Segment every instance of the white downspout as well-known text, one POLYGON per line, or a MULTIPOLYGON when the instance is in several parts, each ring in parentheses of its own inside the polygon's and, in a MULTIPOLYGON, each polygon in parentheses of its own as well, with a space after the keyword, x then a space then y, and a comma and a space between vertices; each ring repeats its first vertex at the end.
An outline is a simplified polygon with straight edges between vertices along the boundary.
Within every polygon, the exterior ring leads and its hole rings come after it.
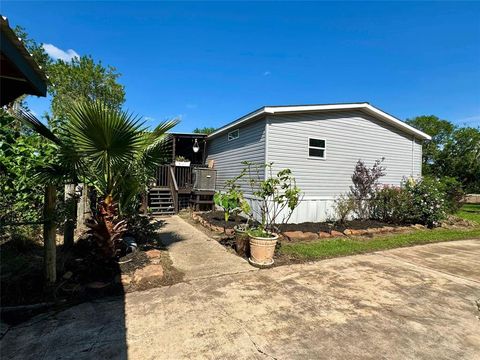
POLYGON ((412 136, 412 140, 411 157, 411 176, 413 179, 415 171, 414 173, 415 164, 414 157, 415 140, 415 136, 412 136))

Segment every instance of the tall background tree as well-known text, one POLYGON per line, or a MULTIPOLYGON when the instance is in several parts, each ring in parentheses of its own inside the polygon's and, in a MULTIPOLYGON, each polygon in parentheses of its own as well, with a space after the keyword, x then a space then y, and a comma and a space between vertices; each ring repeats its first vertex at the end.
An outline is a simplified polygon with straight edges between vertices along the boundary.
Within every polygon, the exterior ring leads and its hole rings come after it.
POLYGON ((202 134, 206 134, 208 135, 212 133, 217 129, 213 127, 206 127, 198 128, 198 127, 193 130, 194 133, 202 134))
POLYGON ((405 120, 408 124, 432 136, 432 140, 423 145, 423 164, 422 169, 424 175, 440 177, 446 176, 455 178, 461 182, 465 191, 471 193, 476 193, 480 192, 480 128, 468 127, 460 127, 455 125, 447 120, 443 120, 433 115, 421 116, 405 120))
POLYGON ((49 94, 52 96, 51 109, 53 121, 61 121, 65 119, 69 111, 76 102, 91 101, 101 100, 107 106, 114 109, 120 109, 125 100, 125 93, 124 86, 118 82, 120 75, 113 66, 103 66, 101 62, 96 63, 91 56, 81 56, 80 58, 75 57, 69 62, 58 60, 48 67, 48 74, 52 85, 48 89, 49 94))
MULTIPOLYGON (((42 216, 42 186, 32 174, 39 165, 47 163, 54 163, 58 154, 52 150, 52 145, 42 140, 27 127, 0 108, 0 189, 2 194, 0 214, 0 226, 8 222, 34 222, 40 220, 42 216)), ((114 109, 119 110, 124 102, 125 98, 125 90, 123 85, 118 82, 120 75, 113 66, 104 66, 101 62, 97 62, 90 56, 82 56, 69 62, 52 59, 46 52, 42 44, 31 38, 25 28, 17 26, 14 30, 34 59, 44 70, 49 79, 48 92, 51 97, 50 112, 43 115, 45 120, 56 135, 61 138, 62 134, 56 131, 60 122, 64 122, 67 115, 67 109, 72 109, 74 101, 98 100, 114 109)), ((13 105, 28 111, 28 105, 25 97, 20 97, 13 105)), ((59 199, 63 198, 63 190, 59 187, 59 199)))

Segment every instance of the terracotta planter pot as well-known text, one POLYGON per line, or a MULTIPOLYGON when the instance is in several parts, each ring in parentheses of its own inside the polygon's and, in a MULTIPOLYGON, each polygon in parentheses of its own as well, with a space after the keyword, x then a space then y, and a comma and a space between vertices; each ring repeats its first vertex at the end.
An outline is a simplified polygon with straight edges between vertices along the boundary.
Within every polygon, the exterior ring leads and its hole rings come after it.
POLYGON ((235 247, 237 254, 243 257, 244 256, 248 257, 250 255, 249 242, 249 236, 247 233, 246 228, 242 228, 241 226, 236 225, 235 227, 234 225, 235 239, 235 247))
POLYGON ((266 267, 271 266, 274 262, 273 258, 276 245, 278 238, 278 234, 272 234, 272 237, 269 238, 249 236, 250 252, 250 256, 249 261, 252 265, 260 267, 266 267))

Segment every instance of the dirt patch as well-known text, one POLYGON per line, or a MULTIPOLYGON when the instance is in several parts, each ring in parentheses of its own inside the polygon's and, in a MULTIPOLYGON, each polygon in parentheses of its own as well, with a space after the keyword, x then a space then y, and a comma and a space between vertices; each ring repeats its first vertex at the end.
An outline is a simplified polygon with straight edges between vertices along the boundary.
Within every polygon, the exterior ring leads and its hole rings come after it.
POLYGON ((92 253, 88 243, 93 240, 87 237, 77 242, 71 251, 64 251, 61 246, 57 248, 57 283, 52 287, 45 290, 43 275, 43 248, 40 243, 33 243, 20 248, 14 243, 10 242, 0 245, 1 263, 1 291, 2 320, 11 324, 19 323, 39 313, 52 308, 66 307, 90 300, 107 296, 121 296, 129 292, 148 289, 161 286, 167 286, 180 282, 183 278, 183 273, 174 268, 171 261, 167 250, 162 244, 158 236, 151 236, 150 238, 139 241, 137 250, 120 258, 106 261, 96 258, 92 253), (135 272, 139 270, 154 264, 157 269, 161 269, 160 276, 150 277, 146 281, 136 282, 135 272), (153 256, 147 254, 153 250, 153 256))
POLYGON ((239 216, 230 217, 227 223, 224 218, 224 213, 221 211, 210 211, 208 212, 204 212, 197 214, 202 218, 212 225, 221 228, 232 229, 236 225, 246 222, 246 218, 239 216))

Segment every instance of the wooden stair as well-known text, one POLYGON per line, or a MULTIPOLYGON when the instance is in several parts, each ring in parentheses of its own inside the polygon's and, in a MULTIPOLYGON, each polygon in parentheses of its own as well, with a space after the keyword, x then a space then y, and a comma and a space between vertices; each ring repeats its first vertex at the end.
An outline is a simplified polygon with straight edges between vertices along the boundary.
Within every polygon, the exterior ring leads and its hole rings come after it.
POLYGON ((164 188, 159 187, 155 188, 150 188, 148 196, 148 202, 150 210, 153 215, 170 215, 175 214, 175 209, 172 194, 170 188, 164 188))

